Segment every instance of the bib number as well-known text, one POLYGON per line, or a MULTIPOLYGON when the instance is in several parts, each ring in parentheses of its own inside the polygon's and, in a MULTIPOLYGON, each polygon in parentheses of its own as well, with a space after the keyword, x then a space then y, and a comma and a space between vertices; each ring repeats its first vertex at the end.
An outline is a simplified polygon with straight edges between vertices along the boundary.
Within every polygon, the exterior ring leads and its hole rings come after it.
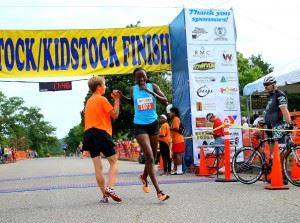
POLYGON ((154 107, 153 98, 151 97, 146 97, 148 98, 143 98, 137 99, 138 109, 140 111, 152 110, 154 107))

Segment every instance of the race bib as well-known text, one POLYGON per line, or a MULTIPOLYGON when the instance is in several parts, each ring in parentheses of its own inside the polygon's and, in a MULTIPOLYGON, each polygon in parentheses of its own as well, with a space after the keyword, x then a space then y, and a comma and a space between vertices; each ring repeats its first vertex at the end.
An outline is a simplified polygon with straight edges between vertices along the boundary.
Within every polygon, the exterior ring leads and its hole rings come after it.
POLYGON ((145 98, 141 98, 137 99, 138 109, 140 111, 152 110, 154 107, 153 98, 151 97, 147 97, 145 98))

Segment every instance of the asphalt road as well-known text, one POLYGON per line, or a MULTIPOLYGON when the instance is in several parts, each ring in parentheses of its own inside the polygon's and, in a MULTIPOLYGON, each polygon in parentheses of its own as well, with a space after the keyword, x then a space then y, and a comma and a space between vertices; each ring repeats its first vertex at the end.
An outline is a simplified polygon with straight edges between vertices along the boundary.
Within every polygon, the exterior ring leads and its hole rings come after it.
MULTIPOLYGON (((111 200, 108 204, 99 204, 100 196, 93 173, 93 167, 90 159, 67 158, 47 158, 45 159, 32 159, 10 164, 0 165, 0 222, 45 223, 56 222, 115 222, 119 223, 128 222, 258 222, 300 222, 300 188, 290 185, 290 190, 272 191, 264 189, 265 184, 261 182, 251 185, 244 185, 240 183, 223 183, 215 182, 213 178, 198 177, 193 174, 187 174, 180 176, 158 176, 161 188, 172 197, 164 202, 159 202, 152 186, 150 194, 144 194, 138 179, 138 175, 143 169, 143 165, 132 162, 119 161, 119 174, 116 189, 118 193, 123 199, 123 203, 117 203, 111 200)), ((104 160, 106 172, 108 167, 106 159, 104 160)))

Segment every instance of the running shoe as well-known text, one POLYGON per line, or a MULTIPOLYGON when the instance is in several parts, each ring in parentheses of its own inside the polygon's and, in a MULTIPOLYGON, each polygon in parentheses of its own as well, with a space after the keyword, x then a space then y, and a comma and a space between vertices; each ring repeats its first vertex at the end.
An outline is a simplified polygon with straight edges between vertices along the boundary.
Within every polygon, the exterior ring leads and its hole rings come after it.
POLYGON ((100 203, 109 203, 108 197, 109 198, 107 195, 104 195, 102 199, 101 198, 100 203))
POLYGON ((105 191, 105 195, 109 196, 110 197, 115 201, 117 202, 121 202, 122 201, 121 197, 119 197, 116 193, 114 189, 107 187, 106 187, 105 191))
POLYGON ((157 196, 160 201, 164 201, 170 198, 170 196, 166 194, 164 194, 161 190, 157 195, 157 196))
POLYGON ((139 180, 140 178, 140 180, 143 185, 143 190, 145 193, 149 193, 150 191, 150 190, 147 179, 145 179, 144 175, 140 175, 139 180))

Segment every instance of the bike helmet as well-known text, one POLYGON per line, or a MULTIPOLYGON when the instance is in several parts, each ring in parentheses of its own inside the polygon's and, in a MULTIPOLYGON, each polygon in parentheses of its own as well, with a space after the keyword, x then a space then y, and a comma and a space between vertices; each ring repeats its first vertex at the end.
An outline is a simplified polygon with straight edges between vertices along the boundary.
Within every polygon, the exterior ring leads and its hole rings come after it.
POLYGON ((263 84, 276 84, 276 80, 274 76, 266 76, 264 79, 263 84))
POLYGON ((214 115, 212 114, 214 113, 209 113, 206 115, 206 118, 209 122, 210 120, 214 115))

